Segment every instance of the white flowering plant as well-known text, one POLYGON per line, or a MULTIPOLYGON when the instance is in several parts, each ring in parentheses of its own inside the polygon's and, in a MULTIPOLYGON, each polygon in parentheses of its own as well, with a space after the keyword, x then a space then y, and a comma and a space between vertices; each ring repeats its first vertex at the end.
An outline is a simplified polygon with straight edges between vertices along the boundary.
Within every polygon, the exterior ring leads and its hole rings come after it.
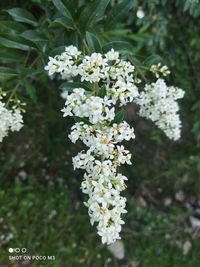
MULTIPOLYGON (((64 117, 69 116, 74 117, 75 123, 72 127, 69 137, 74 144, 79 140, 83 142, 86 148, 73 158, 73 163, 74 169, 84 169, 84 175, 81 185, 82 192, 88 195, 88 201, 83 203, 88 207, 88 212, 91 224, 97 223, 97 231, 101 238, 103 243, 110 244, 120 238, 121 225, 125 223, 122 219, 122 214, 127 212, 125 208, 126 202, 126 198, 119 194, 126 188, 125 182, 128 178, 119 172, 119 167, 124 164, 131 164, 131 153, 121 144, 124 140, 128 141, 135 138, 134 129, 123 118, 123 112, 121 109, 128 103, 133 102, 139 106, 139 115, 153 121, 170 139, 175 140, 180 139, 180 132, 181 124, 178 113, 179 108, 176 100, 182 98, 185 92, 182 89, 174 87, 168 87, 163 79, 159 78, 154 82, 148 84, 142 85, 142 80, 138 79, 134 65, 129 61, 120 58, 119 53, 113 49, 104 54, 98 53, 85 54, 78 50, 76 46, 71 45, 66 47, 64 52, 54 57, 49 57, 49 61, 45 69, 52 78, 57 74, 64 80, 70 80, 71 88, 68 83, 69 90, 62 93, 62 96, 65 100, 65 105, 62 111, 64 117), (77 78, 80 86, 76 88, 77 78)), ((152 67, 156 76, 160 73, 166 76, 167 66, 160 68, 159 64, 156 69, 152 67)))
POLYGON ((119 239, 122 226, 124 222, 122 216, 126 211, 126 198, 120 194, 126 187, 126 182, 128 178, 121 173, 121 166, 125 164, 132 164, 131 152, 127 150, 124 143, 135 138, 134 128, 124 120, 124 107, 129 103, 135 104, 138 109, 138 115, 153 121, 171 140, 179 140, 181 132, 181 122, 179 116, 179 107, 177 101, 185 95, 183 90, 173 86, 168 86, 164 78, 170 73, 166 65, 152 61, 149 65, 139 64, 135 57, 133 47, 127 42, 113 40, 109 30, 113 29, 119 20, 124 18, 134 4, 129 1, 123 1, 118 4, 110 11, 111 4, 109 0, 82 2, 85 4, 76 7, 71 3, 65 3, 59 0, 51 0, 50 7, 39 5, 45 14, 39 23, 31 13, 20 8, 9 9, 6 12, 13 17, 18 35, 14 40, 4 35, 0 39, 0 43, 7 53, 3 61, 4 65, 0 70, 3 90, 0 95, 0 143, 10 131, 19 131, 23 124, 22 111, 24 111, 22 99, 26 102, 28 94, 33 101, 37 104, 37 85, 41 79, 50 84, 56 81, 62 91, 61 95, 65 102, 62 112, 64 117, 70 116, 74 118, 74 123, 69 134, 69 139, 74 143, 80 140, 84 145, 84 150, 80 151, 72 160, 74 169, 83 169, 83 180, 80 184, 82 192, 88 196, 84 204, 88 209, 91 225, 96 224, 98 236, 101 236, 102 243, 110 244, 119 239), (12 69, 13 60, 18 60, 10 54, 10 61, 8 55, 10 49, 17 49, 25 51, 23 60, 19 59, 16 69, 12 69), (48 30, 44 31, 44 27, 48 25, 48 30), (50 78, 47 81, 47 72, 50 78), (14 89, 9 91, 9 87, 14 89))

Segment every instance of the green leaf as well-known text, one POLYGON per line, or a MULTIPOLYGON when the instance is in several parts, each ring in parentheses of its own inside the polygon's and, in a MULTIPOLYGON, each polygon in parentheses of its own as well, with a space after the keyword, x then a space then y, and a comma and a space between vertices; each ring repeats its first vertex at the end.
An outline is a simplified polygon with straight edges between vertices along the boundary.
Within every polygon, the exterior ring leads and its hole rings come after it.
POLYGON ((62 53, 65 51, 65 46, 60 46, 56 48, 51 51, 49 55, 53 57, 62 53))
POLYGON ((112 120, 112 124, 117 123, 118 124, 122 122, 124 118, 124 113, 122 110, 118 112, 117 113, 115 116, 113 122, 112 120))
POLYGON ((33 25, 33 26, 37 26, 38 24, 34 16, 28 11, 24 9, 20 8, 13 8, 5 11, 7 12, 12 16, 15 21, 20 22, 21 22, 33 25))
POLYGON ((97 36, 92 33, 87 31, 86 34, 86 39, 91 52, 102 52, 102 50, 101 46, 100 41, 97 36))
POLYGON ((27 79, 22 81, 24 82, 23 83, 26 89, 27 94, 28 94, 33 101, 34 102, 36 103, 37 101, 36 88, 32 85, 34 84, 30 83, 27 79))
POLYGON ((134 5, 137 3, 133 3, 138 1, 123 0, 120 4, 114 6, 110 11, 106 20, 105 24, 107 29, 112 29, 115 25, 115 24, 119 22, 127 15, 129 10, 134 7, 134 5))
POLYGON ((54 21, 49 24, 49 28, 55 28, 60 26, 60 25, 66 28, 67 29, 73 30, 74 29, 74 25, 72 20, 67 17, 61 17, 54 20, 54 21))
POLYGON ((99 91, 98 94, 99 97, 104 98, 104 97, 106 94, 106 87, 104 84, 99 91))
POLYGON ((147 33, 138 33, 136 34, 130 34, 128 37, 132 40, 139 43, 139 42, 142 43, 140 42, 145 42, 145 41, 149 36, 149 34, 147 33))
POLYGON ((10 21, 4 20, 5 21, 0 21, 0 32, 3 34, 10 34, 15 35, 20 33, 24 31, 25 29, 26 31, 26 27, 24 25, 14 21, 10 21))
POLYGON ((20 36, 27 40, 31 41, 33 43, 39 48, 41 48, 44 53, 46 51, 46 49, 48 42, 47 38, 42 34, 38 32, 35 30, 26 30, 28 31, 24 31, 20 36))
POLYGON ((52 0, 53 3, 57 10, 65 17, 66 17, 72 21, 73 21, 73 20, 72 16, 70 12, 67 8, 62 2, 61 0, 52 0))
POLYGON ((14 77, 17 77, 18 75, 13 69, 5 67, 0 67, 0 81, 3 82, 1 81, 6 81, 14 77))
POLYGON ((91 91, 90 87, 89 87, 83 83, 73 82, 66 82, 62 84, 59 88, 59 89, 63 91, 67 91, 71 92, 74 90, 72 89, 79 88, 83 88, 88 91, 91 91))
POLYGON ((110 48, 114 48, 113 49, 122 53, 124 53, 131 54, 132 52, 132 45, 130 43, 122 41, 112 41, 114 42, 107 43, 107 44, 103 46, 102 50, 104 51, 102 52, 106 52, 112 49, 110 48))
POLYGON ((17 54, 15 51, 13 54, 13 51, 8 51, 4 49, 1 49, 0 54, 0 62, 4 64, 11 63, 21 62, 25 60, 24 56, 20 54, 17 54))
POLYGON ((143 64, 144 65, 148 67, 149 67, 154 64, 157 64, 161 62, 162 64, 163 60, 161 56, 160 58, 160 56, 155 54, 156 55, 152 55, 145 59, 146 60, 142 62, 143 64))
POLYGON ((26 30, 28 31, 24 31, 20 36, 22 36, 24 38, 33 42, 46 41, 47 41, 46 37, 40 33, 35 30, 26 30))
POLYGON ((118 38, 123 38, 127 36, 128 34, 128 38, 130 36, 131 32, 131 30, 126 28, 124 28, 124 24, 118 24, 117 28, 116 29, 114 28, 107 31, 106 30, 106 34, 110 36, 114 36, 118 38))
POLYGON ((27 51, 31 49, 31 47, 27 45, 20 43, 16 41, 13 41, 3 37, 0 37, 0 45, 1 45, 8 48, 13 48, 22 50, 27 51))
POLYGON ((104 14, 106 8, 109 3, 109 0, 95 0, 94 2, 88 3, 81 13, 80 15, 79 24, 80 27, 82 31, 84 31, 88 29, 95 20, 99 20, 104 14))

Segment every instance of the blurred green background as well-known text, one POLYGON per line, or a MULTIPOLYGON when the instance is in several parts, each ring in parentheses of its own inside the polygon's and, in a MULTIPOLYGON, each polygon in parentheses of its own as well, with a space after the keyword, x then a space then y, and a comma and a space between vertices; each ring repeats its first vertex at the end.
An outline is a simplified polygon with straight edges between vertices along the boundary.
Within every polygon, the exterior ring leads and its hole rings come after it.
POLYGON ((47 0, 8 0, 0 2, 0 74, 1 87, 7 90, 19 84, 18 95, 21 100, 26 102, 25 127, 18 133, 10 134, 0 146, 0 266, 102 267, 200 267, 200 106, 200 0, 140 0, 97 1, 75 0, 71 1, 47 0), (135 106, 129 105, 126 109, 126 119, 136 130, 136 139, 128 145, 133 154, 133 166, 124 168, 124 172, 129 179, 126 192, 128 213, 124 217, 126 223, 122 231, 122 241, 121 246, 126 254, 119 260, 102 244, 97 236, 95 227, 90 226, 87 210, 83 205, 84 197, 80 190, 82 172, 73 171, 71 157, 81 150, 81 146, 71 144, 67 137, 73 122, 70 118, 64 120, 60 111, 64 103, 60 96, 60 80, 50 80, 44 70, 49 55, 54 55, 66 45, 74 44, 82 48, 84 41, 88 44, 90 51, 95 51, 107 47, 113 47, 124 55, 131 57, 140 73, 148 79, 143 67, 160 62, 167 65, 172 70, 168 82, 184 89, 186 94, 180 104, 183 126, 181 139, 177 142, 170 142, 151 122, 138 118, 135 106), (27 248, 29 255, 55 255, 56 261, 8 261, 10 247, 27 248))

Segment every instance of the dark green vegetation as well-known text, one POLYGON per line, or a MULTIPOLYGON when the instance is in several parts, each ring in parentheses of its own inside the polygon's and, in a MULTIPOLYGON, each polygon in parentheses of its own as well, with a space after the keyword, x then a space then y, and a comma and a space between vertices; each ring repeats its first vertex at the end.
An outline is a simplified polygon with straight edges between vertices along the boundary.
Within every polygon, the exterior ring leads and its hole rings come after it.
POLYGON ((56 261, 33 261, 32 266, 100 267, 105 266, 125 266, 132 261, 137 262, 139 267, 200 267, 200 244, 197 232, 193 233, 189 219, 190 215, 198 218, 198 200, 200 200, 200 74, 200 4, 198 0, 177 0, 173 1, 161 0, 140 1, 134 0, 111 1, 102 0, 92 1, 76 0, 70 1, 48 0, 36 0, 26 1, 14 0, 12 1, 1 1, 0 38, 0 76, 1 86, 6 89, 16 88, 20 99, 27 103, 24 128, 18 133, 12 134, 6 138, 0 148, 0 266, 6 263, 10 266, 31 266, 28 262, 24 265, 8 262, 8 247, 27 247, 30 255, 56 255, 56 261), (126 224, 123 229, 122 235, 125 247, 125 262, 117 262, 100 242, 96 235, 95 228, 90 226, 86 208, 82 204, 84 198, 79 189, 81 181, 81 173, 72 171, 71 159, 80 149, 79 145, 72 145, 66 138, 73 121, 63 119, 60 110, 64 104, 60 97, 60 81, 50 81, 43 69, 48 57, 62 51, 64 45, 73 44, 90 51, 98 51, 113 47, 134 61, 141 76, 145 74, 147 81, 149 73, 145 73, 145 67, 161 61, 169 66, 171 73, 168 81, 184 89, 187 93, 181 104, 181 113, 183 124, 182 139, 175 143, 168 140, 149 122, 140 119, 136 116, 135 107, 129 106, 126 111, 126 118, 135 127, 137 139, 129 145, 133 153, 133 166, 123 169, 129 178, 128 187, 125 193, 128 199, 128 212, 125 216, 126 224), (183 246, 187 240, 193 245, 187 254, 183 256, 183 246), (137 19, 136 12, 140 6, 145 13, 144 19, 137 19), (187 209, 188 205, 195 208, 187 209), (108 258, 113 259, 109 264, 108 258), (27 14, 25 9, 33 15, 27 14), (12 8, 24 8, 22 10, 12 8))

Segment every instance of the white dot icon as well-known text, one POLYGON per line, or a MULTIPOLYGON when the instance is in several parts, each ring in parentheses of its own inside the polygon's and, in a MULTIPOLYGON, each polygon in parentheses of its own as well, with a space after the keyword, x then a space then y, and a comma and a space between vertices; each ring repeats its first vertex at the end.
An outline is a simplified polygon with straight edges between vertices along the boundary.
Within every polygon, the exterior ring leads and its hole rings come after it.
POLYGON ((14 250, 13 248, 9 248, 8 250, 11 254, 12 252, 13 254, 14 250))
POLYGON ((22 253, 26 253, 27 251, 27 249, 25 248, 23 248, 21 249, 22 253))

